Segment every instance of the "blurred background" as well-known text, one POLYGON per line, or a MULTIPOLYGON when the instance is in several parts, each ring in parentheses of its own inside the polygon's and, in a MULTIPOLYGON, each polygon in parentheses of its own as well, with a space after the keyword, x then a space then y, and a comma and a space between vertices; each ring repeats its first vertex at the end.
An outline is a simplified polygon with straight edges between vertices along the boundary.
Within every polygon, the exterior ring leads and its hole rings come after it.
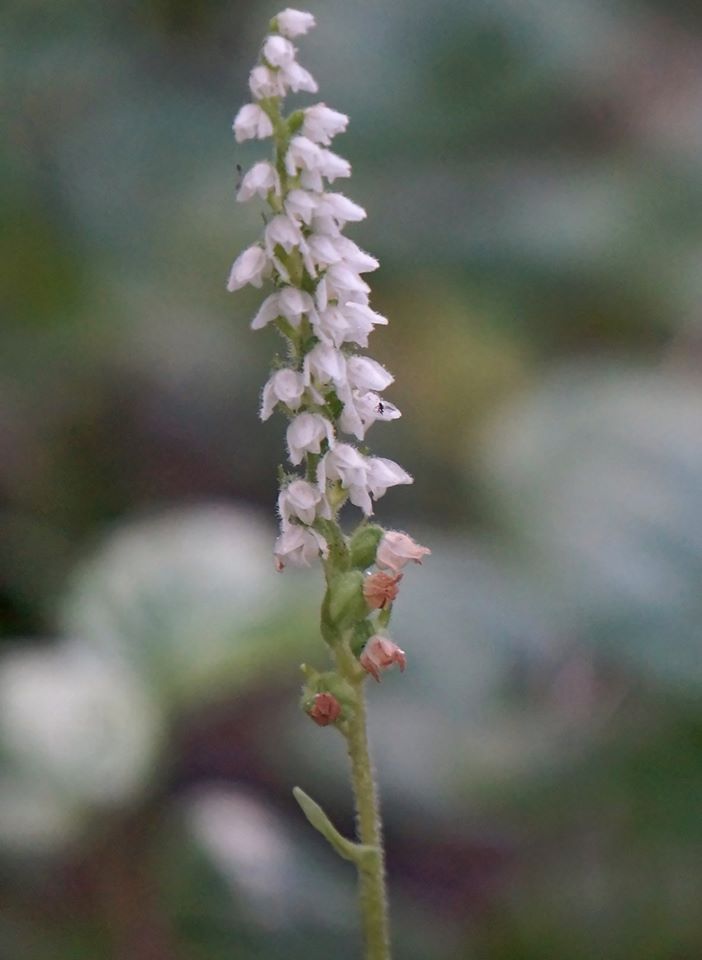
MULTIPOLYGON (((679 2, 411 0, 327 0, 312 6, 319 28, 298 44, 326 102, 353 121, 335 148, 354 163, 354 178, 340 188, 370 212, 351 236, 381 259, 372 304, 392 320, 372 340, 372 350, 398 377, 389 395, 405 417, 371 432, 373 450, 399 460, 417 479, 380 502, 379 522, 408 530, 434 551, 425 566, 407 572, 392 634, 409 655, 409 669, 371 690, 372 731, 384 802, 396 943, 402 958, 448 960, 692 960, 702 956, 702 378, 702 8, 679 2)), ((2 351, 0 359, 0 952, 1 960, 285 960, 359 957, 353 873, 305 823, 289 792, 299 782, 350 832, 352 820, 341 737, 312 725, 298 708, 299 662, 325 663, 316 627, 320 573, 276 575, 271 561, 276 466, 282 455, 283 422, 257 422, 258 397, 277 338, 247 328, 260 293, 225 294, 230 262, 260 233, 260 211, 235 205, 236 164, 248 167, 267 145, 235 145, 230 126, 274 4, 239 0, 6 1, 2 10, 3 142, 0 152, 2 351)))

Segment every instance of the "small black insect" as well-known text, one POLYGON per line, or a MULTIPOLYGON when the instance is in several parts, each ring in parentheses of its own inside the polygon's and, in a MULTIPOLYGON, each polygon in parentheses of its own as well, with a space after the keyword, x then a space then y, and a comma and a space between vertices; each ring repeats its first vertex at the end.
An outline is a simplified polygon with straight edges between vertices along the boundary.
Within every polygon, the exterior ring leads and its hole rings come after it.
POLYGON ((237 163, 236 166, 237 176, 237 180, 236 187, 237 193, 241 189, 243 174, 243 168, 241 164, 237 163))
POLYGON ((384 405, 382 401, 379 401, 376 408, 376 412, 380 414, 381 416, 384 412, 384 405))

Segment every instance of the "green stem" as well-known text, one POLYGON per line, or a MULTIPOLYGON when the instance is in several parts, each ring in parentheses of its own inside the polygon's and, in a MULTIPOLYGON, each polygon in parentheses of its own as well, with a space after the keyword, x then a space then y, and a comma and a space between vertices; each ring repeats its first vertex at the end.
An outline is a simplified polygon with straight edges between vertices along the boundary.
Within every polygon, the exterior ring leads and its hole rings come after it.
POLYGON ((366 954, 366 960, 390 960, 387 899, 385 877, 384 854, 378 796, 369 752, 363 679, 354 683, 357 699, 354 714, 348 725, 347 742, 351 768, 352 786, 356 805, 358 838, 361 844, 375 848, 379 855, 358 865, 360 904, 366 954))

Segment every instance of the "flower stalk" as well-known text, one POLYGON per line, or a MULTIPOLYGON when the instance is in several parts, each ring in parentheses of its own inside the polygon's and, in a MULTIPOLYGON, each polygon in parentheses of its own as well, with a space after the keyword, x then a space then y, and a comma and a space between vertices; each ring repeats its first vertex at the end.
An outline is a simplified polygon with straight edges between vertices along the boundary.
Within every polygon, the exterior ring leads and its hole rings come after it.
POLYGON ((333 137, 345 131, 349 118, 320 102, 284 116, 282 104, 288 91, 317 93, 317 83, 297 61, 293 38, 306 34, 315 24, 312 14, 287 8, 273 19, 248 83, 254 100, 240 109, 233 123, 236 140, 272 138, 273 158, 255 163, 242 179, 236 199, 244 202, 259 197, 269 207, 262 238, 243 252, 233 264, 227 286, 231 292, 249 284, 260 289, 267 280, 273 287, 250 324, 254 330, 273 326, 284 340, 286 359, 277 363, 263 389, 260 416, 265 421, 276 411, 288 418, 286 441, 291 470, 281 470, 278 503, 280 531, 273 550, 278 571, 289 565, 309 566, 321 560, 326 582, 319 629, 330 653, 331 669, 322 672, 305 665, 302 707, 317 725, 335 727, 346 740, 356 812, 357 840, 343 838, 320 807, 298 787, 293 792, 307 818, 341 856, 355 863, 358 872, 366 960, 390 960, 390 947, 382 833, 377 789, 369 753, 364 685, 369 675, 379 682, 384 671, 396 664, 404 671, 407 656, 386 634, 406 563, 420 562, 430 551, 405 534, 370 522, 375 503, 392 486, 413 482, 409 474, 394 461, 366 453, 365 434, 375 422, 397 420, 401 411, 379 395, 395 379, 380 363, 363 353, 374 327, 388 322, 369 306, 370 286, 361 278, 380 264, 343 234, 347 224, 365 219, 366 212, 343 194, 329 189, 328 185, 351 174, 350 163, 329 149, 333 137), (365 515, 354 531, 345 534, 338 513, 349 502, 365 515))

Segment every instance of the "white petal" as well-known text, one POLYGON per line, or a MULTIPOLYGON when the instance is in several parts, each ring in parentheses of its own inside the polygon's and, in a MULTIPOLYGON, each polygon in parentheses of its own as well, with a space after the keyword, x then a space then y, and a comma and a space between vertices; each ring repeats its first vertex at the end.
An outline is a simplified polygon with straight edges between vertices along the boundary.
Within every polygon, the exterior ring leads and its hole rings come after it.
POLYGON ((289 192, 285 202, 286 211, 290 217, 298 217, 303 222, 308 225, 310 224, 312 217, 319 204, 319 200, 317 196, 307 191, 300 189, 294 189, 289 192))
POLYGON ((342 262, 342 263, 331 265, 326 274, 327 285, 332 287, 338 296, 341 292, 350 293, 357 291, 368 293, 371 289, 361 278, 358 274, 342 262))
POLYGON ((318 169, 304 169, 300 175, 300 184, 304 189, 318 193, 322 191, 324 186, 322 175, 318 169))
POLYGON ((295 48, 289 40, 281 36, 273 35, 269 35, 264 43, 262 52, 265 60, 273 67, 283 67, 293 62, 295 57, 295 48))
POLYGON ((252 69, 249 79, 249 87, 254 98, 258 100, 273 97, 280 97, 285 95, 286 91, 284 79, 278 71, 274 71, 263 65, 258 65, 252 69))
POLYGON ((314 16, 310 13, 289 8, 276 15, 275 18, 279 32, 284 36, 290 38, 305 34, 316 25, 314 16))
POLYGON ((287 216, 282 213, 273 217, 265 228, 265 236, 266 248, 270 256, 272 256, 276 245, 280 245, 287 253, 302 242, 302 235, 297 224, 287 216))
POLYGON ((332 217, 340 224, 347 222, 357 222, 365 219, 367 215, 364 209, 350 200, 341 193, 324 193, 320 200, 319 211, 320 215, 327 215, 332 217))
POLYGON ((315 530, 297 525, 291 525, 283 530, 275 542, 274 553, 281 570, 286 561, 296 566, 310 566, 319 556, 326 557, 328 553, 328 547, 325 539, 315 530))
POLYGON ((282 77, 287 85, 295 92, 301 91, 315 93, 318 91, 318 86, 312 75, 296 61, 281 66, 280 71, 282 77))
POLYGON ((278 402, 283 402, 294 411, 298 408, 305 388, 302 375, 295 371, 286 368, 276 371, 266 383, 263 390, 260 417, 265 422, 272 414, 274 409, 278 402))
POLYGON ((264 328, 269 323, 279 316, 281 312, 279 306, 279 294, 275 293, 270 295, 264 300, 259 309, 251 324, 251 328, 255 330, 264 328))
POLYGON ((320 343, 315 346, 305 357, 304 364, 304 381, 307 386, 311 383, 313 377, 320 383, 326 383, 333 382, 337 384, 346 380, 346 361, 342 354, 332 346, 320 343))
POLYGON ((413 483, 413 478, 396 463, 386 458, 372 457, 369 461, 368 481, 371 492, 376 499, 382 496, 390 486, 413 483))
POLYGON ((281 191, 278 173, 271 163, 267 161, 259 161, 246 173, 242 181, 237 197, 238 201, 245 202, 258 195, 264 199, 272 189, 278 195, 281 191))
POLYGON ((373 271, 379 267, 379 262, 374 258, 360 249, 353 241, 340 235, 335 242, 337 249, 349 265, 355 270, 360 273, 373 271))
POLYGON ((264 274, 269 266, 265 253, 262 248, 257 245, 253 245, 242 252, 232 266, 227 284, 227 288, 231 293, 249 284, 255 287, 261 287, 264 274))
POLYGON ((345 131, 349 120, 348 116, 329 108, 323 103, 319 103, 305 109, 302 130, 302 134, 314 142, 329 145, 333 137, 345 131))
POLYGON ((351 174, 351 165, 347 160, 324 148, 320 148, 321 155, 318 161, 318 170, 326 178, 331 181, 339 177, 349 177, 351 174))
POLYGON ((261 139, 272 135, 273 129, 270 119, 264 111, 256 104, 245 104, 239 111, 233 122, 233 128, 237 142, 242 142, 248 139, 255 138, 261 139))
POLYGON ((317 264, 321 266, 327 266, 340 261, 342 257, 331 238, 321 235, 314 234, 309 237, 307 242, 311 254, 317 264))
POLYGON ((362 356, 351 356, 347 362, 347 369, 350 385, 358 389, 375 391, 384 389, 394 381, 394 377, 380 364, 371 358, 362 356))
POLYGON ((294 176, 298 169, 314 170, 319 166, 322 149, 306 137, 302 136, 296 136, 291 139, 286 156, 286 168, 291 176, 294 176))
POLYGON ((279 293, 280 313, 296 325, 298 325, 303 314, 308 314, 314 311, 314 302, 312 296, 308 293, 292 286, 285 286, 279 293))
POLYGON ((287 430, 287 439, 290 461, 295 465, 299 464, 307 453, 319 454, 321 450, 321 443, 326 439, 331 446, 333 442, 333 430, 330 422, 319 414, 303 413, 293 419, 287 430))

